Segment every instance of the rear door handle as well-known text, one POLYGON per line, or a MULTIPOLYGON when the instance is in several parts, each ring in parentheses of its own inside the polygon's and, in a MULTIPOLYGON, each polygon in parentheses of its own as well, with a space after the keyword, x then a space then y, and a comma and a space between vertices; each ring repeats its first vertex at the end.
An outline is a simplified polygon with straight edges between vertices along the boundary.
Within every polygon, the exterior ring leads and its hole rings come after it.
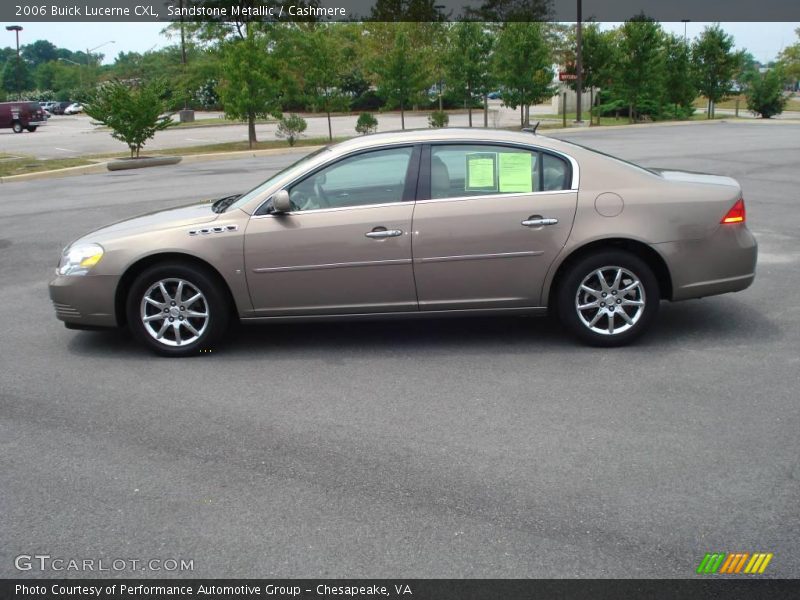
POLYGON ((366 233, 365 236, 369 238, 376 239, 381 239, 401 236, 403 233, 403 231, 398 229, 387 229, 382 227, 380 228, 376 228, 371 231, 366 233))
POLYGON ((521 222, 522 225, 528 227, 537 227, 554 225, 558 223, 558 218, 546 218, 538 216, 533 216, 521 222))

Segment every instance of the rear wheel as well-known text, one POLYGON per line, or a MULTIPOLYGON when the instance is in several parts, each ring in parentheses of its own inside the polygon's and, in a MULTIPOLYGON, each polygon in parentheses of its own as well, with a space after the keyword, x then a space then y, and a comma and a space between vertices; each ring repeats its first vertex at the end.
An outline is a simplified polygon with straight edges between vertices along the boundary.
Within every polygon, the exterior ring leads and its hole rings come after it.
POLYGON ((37 126, 32 125, 30 125, 26 127, 29 132, 34 132, 37 130, 37 126))
POLYGON ((557 293, 558 312, 563 324, 577 337, 590 345, 607 347, 627 344, 645 332, 652 323, 657 313, 660 300, 658 283, 650 267, 639 257, 624 251, 609 250, 585 257, 571 266, 562 280, 557 293))
POLYGON ((12 124, 12 129, 14 133, 22 133, 24 128, 23 128, 22 124, 18 121, 14 121, 12 124))
POLYGON ((229 306, 226 296, 215 279, 204 270, 191 265, 165 264, 151 267, 138 276, 132 285, 127 301, 127 321, 136 338, 157 353, 166 356, 189 356, 208 351, 221 339, 228 327, 229 306))

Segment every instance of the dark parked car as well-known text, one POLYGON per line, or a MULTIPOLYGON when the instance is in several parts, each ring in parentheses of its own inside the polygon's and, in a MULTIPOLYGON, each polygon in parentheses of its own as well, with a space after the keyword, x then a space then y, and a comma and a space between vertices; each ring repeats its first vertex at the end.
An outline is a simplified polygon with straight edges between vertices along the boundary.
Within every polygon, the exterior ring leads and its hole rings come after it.
POLYGON ((66 108, 73 103, 69 101, 61 101, 53 103, 53 104, 50 110, 53 114, 58 115, 63 115, 66 108))
POLYGON ((11 128, 16 133, 20 133, 25 129, 31 132, 36 131, 37 127, 46 124, 46 118, 44 109, 36 102, 17 101, 19 102, 6 102, 0 103, 0 128, 11 128))

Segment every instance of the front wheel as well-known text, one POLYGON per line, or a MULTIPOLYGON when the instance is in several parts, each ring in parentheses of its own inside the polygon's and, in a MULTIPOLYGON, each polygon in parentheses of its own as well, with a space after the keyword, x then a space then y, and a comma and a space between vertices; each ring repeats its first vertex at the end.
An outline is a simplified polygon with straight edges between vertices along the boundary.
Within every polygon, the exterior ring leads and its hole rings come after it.
POLYGON ((581 340, 590 345, 608 347, 627 344, 645 332, 652 323, 658 311, 660 296, 658 283, 650 267, 636 255, 623 251, 609 250, 585 257, 570 267, 557 290, 558 313, 564 325, 581 340))
POLYGON ((127 321, 136 338, 158 354, 176 357, 194 355, 209 351, 222 337, 227 329, 229 317, 229 308, 226 295, 214 278, 204 270, 191 265, 165 264, 149 268, 136 278, 127 299, 127 321))

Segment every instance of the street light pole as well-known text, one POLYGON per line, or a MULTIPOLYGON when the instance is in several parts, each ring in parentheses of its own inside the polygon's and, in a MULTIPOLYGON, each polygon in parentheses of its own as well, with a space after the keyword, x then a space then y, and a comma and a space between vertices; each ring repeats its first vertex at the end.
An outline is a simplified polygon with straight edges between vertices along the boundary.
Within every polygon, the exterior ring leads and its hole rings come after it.
POLYGON ((688 43, 687 32, 687 23, 690 22, 690 19, 682 19, 681 22, 683 22, 684 26, 684 41, 686 45, 688 43))
POLYGON ((82 74, 82 66, 80 63, 64 58, 59 58, 58 60, 72 64, 78 66, 79 80, 79 84, 81 89, 83 87, 82 74))
POLYGON ((10 31, 14 31, 16 35, 16 80, 17 96, 19 100, 21 93, 20 55, 19 32, 23 30, 23 27, 16 25, 12 25, 10 26, 6 26, 6 30, 10 31))
POLYGON ((582 0, 577 0, 577 13, 576 42, 577 46, 576 53, 576 123, 582 123, 582 102, 583 82, 582 37, 582 0))

